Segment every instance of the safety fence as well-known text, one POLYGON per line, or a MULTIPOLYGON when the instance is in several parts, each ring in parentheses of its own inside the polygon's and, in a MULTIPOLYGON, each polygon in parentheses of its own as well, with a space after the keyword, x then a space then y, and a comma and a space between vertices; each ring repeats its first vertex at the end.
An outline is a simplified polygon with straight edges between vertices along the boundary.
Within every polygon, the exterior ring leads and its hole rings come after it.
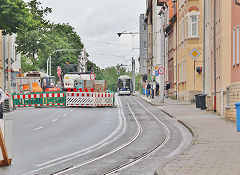
POLYGON ((21 94, 12 94, 13 103, 13 107, 33 107, 54 106, 84 106, 82 107, 91 106, 91 107, 98 106, 114 106, 114 94, 112 93, 106 93, 86 92, 44 92, 42 93, 21 94))
POLYGON ((49 106, 65 106, 66 104, 66 96, 64 92, 50 92, 52 93, 42 92, 44 93, 40 93, 22 94, 12 94, 13 103, 13 107, 32 107, 49 106))

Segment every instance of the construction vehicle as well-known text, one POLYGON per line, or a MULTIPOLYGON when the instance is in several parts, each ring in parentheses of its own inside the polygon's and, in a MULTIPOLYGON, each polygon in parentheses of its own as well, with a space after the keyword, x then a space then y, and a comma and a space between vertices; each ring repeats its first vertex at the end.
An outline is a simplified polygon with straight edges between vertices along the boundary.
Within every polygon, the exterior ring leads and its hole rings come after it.
POLYGON ((55 77, 51 76, 39 71, 31 71, 26 73, 25 73, 23 77, 16 77, 16 88, 15 92, 18 93, 26 93, 45 92, 51 92, 60 91, 60 88, 56 87, 55 81, 55 77))
POLYGON ((58 77, 60 74, 61 76, 57 78, 60 80, 62 80, 62 87, 63 91, 75 91, 81 89, 83 89, 80 91, 93 91, 90 89, 93 89, 93 83, 90 78, 90 76, 91 72, 79 72, 78 69, 78 65, 74 64, 69 64, 67 63, 63 68, 63 72, 62 74, 58 73, 58 77))

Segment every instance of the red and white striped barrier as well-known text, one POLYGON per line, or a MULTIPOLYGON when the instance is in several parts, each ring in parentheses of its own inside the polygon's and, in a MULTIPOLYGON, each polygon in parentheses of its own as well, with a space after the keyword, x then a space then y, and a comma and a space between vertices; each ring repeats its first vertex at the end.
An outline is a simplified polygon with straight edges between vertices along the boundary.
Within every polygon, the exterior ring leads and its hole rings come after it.
POLYGON ((66 106, 95 106, 94 103, 94 93, 88 92, 67 92, 66 95, 67 93, 66 100, 66 106))
POLYGON ((111 106, 115 105, 113 103, 113 93, 95 93, 95 106, 111 106))
POLYGON ((86 92, 67 92, 66 101, 66 105, 69 106, 105 106, 113 106, 113 93, 104 93, 86 92))

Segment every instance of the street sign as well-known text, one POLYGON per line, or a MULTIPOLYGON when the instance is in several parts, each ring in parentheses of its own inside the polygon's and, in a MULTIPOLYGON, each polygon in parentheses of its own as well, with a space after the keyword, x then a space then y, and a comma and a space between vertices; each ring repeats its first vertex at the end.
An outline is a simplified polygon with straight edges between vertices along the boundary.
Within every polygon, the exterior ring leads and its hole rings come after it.
POLYGON ((159 73, 157 69, 155 72, 155 76, 159 76, 159 73))
MULTIPOLYGON (((11 57, 11 64, 13 64, 15 62, 11 57)), ((8 57, 5 61, 6 64, 8 64, 8 57)))
POLYGON ((93 82, 95 79, 95 74, 93 73, 90 74, 90 78, 93 82))
POLYGON ((158 73, 161 75, 165 73, 165 68, 161 67, 158 69, 158 73))
POLYGON ((196 60, 201 54, 195 47, 189 54, 193 59, 194 60, 196 60))

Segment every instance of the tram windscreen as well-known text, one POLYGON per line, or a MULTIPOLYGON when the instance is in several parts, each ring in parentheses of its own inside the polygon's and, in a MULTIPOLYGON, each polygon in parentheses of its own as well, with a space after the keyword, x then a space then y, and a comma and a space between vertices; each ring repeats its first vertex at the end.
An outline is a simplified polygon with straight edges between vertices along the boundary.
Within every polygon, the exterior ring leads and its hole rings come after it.
POLYGON ((119 79, 118 82, 118 88, 122 89, 125 88, 130 89, 130 81, 132 80, 128 79, 119 79))

